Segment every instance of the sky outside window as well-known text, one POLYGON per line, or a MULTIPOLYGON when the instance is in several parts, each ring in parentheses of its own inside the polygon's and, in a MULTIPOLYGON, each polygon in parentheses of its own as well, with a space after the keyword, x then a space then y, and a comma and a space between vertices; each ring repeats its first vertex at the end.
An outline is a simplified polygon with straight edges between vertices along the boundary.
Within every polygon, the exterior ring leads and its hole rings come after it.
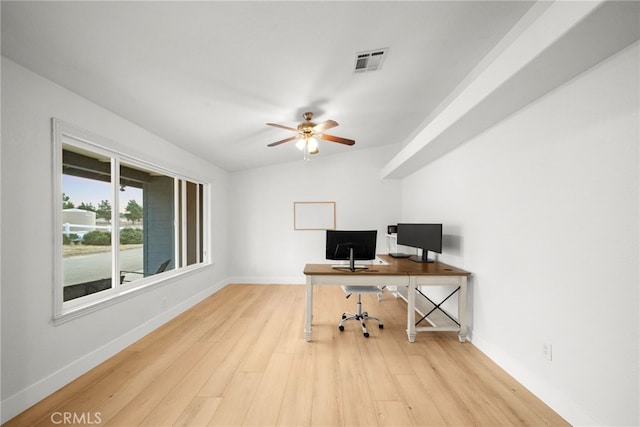
MULTIPOLYGON (((90 204, 97 208, 102 200, 108 200, 111 205, 111 185, 110 183, 63 174, 62 176, 63 192, 69 197, 69 201, 77 208, 81 203, 90 204)), ((124 195, 120 198, 128 201, 134 199, 141 207, 143 204, 142 189, 131 187, 125 187, 124 195)), ((120 212, 124 213, 126 206, 126 201, 120 208, 120 212)))

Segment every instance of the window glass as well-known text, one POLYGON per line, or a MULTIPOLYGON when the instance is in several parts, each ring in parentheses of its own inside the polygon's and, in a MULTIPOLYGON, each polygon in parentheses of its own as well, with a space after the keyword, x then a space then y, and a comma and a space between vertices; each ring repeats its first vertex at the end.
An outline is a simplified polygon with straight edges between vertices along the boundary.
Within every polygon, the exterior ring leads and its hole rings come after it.
POLYGON ((63 151, 62 172, 62 239, 63 300, 67 301, 110 289, 112 285, 112 231, 110 203, 112 191, 111 181, 111 159, 79 150, 66 147, 63 151))
POLYGON ((143 262, 144 258, 143 241, 144 230, 143 221, 143 196, 144 186, 148 173, 136 169, 127 165, 121 164, 120 169, 118 200, 119 256, 119 280, 122 285, 143 278, 144 274, 143 262))
POLYGON ((198 218, 199 214, 198 209, 198 198, 197 185, 192 182, 186 182, 186 225, 187 247, 187 265, 191 265, 197 263, 199 258, 198 237, 198 218))
POLYGON ((186 266, 202 262, 204 255, 202 240, 203 236, 203 185, 185 180, 178 180, 178 192, 182 203, 178 212, 180 227, 177 235, 185 256, 181 258, 181 265, 186 266))

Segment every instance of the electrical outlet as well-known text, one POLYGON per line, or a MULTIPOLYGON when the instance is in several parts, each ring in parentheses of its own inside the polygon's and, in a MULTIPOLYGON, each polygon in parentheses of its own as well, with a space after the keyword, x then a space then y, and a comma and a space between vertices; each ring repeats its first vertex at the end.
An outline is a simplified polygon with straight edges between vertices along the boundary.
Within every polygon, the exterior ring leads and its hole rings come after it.
POLYGON ((544 358, 549 361, 552 361, 552 347, 551 343, 543 343, 542 348, 542 353, 544 358))

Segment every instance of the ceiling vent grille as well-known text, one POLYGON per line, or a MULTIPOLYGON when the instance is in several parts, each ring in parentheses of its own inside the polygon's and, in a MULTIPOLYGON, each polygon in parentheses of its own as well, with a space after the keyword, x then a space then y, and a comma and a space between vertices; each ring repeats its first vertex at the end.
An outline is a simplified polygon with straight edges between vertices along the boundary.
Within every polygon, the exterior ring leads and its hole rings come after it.
POLYGON ((379 49, 368 51, 360 52, 356 54, 355 62, 354 73, 360 73, 368 71, 373 71, 380 70, 388 51, 388 47, 383 49, 379 49))

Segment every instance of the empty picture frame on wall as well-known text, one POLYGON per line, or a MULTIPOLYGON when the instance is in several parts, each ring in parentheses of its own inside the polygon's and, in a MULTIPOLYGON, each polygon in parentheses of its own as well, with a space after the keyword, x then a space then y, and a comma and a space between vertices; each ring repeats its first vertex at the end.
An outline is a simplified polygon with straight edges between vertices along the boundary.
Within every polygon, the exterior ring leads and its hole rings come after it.
POLYGON ((333 230, 336 226, 336 202, 294 202, 294 230, 333 230))

